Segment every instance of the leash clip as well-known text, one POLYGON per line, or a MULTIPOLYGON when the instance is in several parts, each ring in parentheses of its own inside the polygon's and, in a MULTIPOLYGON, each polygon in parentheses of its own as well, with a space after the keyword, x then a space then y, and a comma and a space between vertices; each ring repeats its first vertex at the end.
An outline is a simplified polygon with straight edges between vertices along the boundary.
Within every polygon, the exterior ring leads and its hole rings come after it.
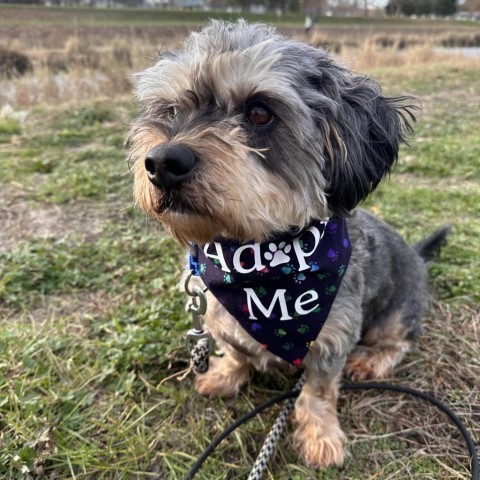
POLYGON ((191 302, 188 306, 188 311, 191 312, 193 328, 187 332, 185 343, 186 347, 190 354, 195 368, 198 372, 204 368, 198 368, 196 364, 199 360, 202 364, 206 364, 208 369, 208 357, 213 350, 214 344, 211 334, 203 328, 203 323, 202 318, 206 311, 207 307, 206 288, 204 290, 198 285, 193 286, 190 290, 189 283, 194 272, 190 272, 185 282, 185 291, 191 298, 191 302))

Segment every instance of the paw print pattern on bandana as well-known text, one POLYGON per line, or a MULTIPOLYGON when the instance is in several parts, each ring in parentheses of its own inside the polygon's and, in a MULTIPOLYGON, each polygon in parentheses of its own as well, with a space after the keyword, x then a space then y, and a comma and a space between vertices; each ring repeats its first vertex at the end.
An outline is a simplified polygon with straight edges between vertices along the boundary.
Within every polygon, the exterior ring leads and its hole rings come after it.
POLYGON ((293 365, 301 366, 304 359, 310 349, 318 348, 315 340, 327 318, 346 271, 351 250, 345 219, 335 219, 330 228, 328 223, 317 221, 301 232, 289 231, 261 243, 249 242, 239 245, 221 237, 198 249, 198 266, 204 282, 211 292, 246 332, 264 348, 293 365))
POLYGON ((335 234, 336 233, 338 228, 338 224, 334 222, 330 222, 327 224, 326 231, 327 233, 331 235, 335 234))
POLYGON ((310 329, 311 328, 307 325, 303 324, 301 326, 297 328, 297 332, 301 333, 299 334, 304 334, 308 332, 310 329))
POLYGON ((333 249, 329 249, 327 253, 327 257, 333 262, 337 261, 339 257, 339 255, 338 251, 333 249))
POLYGON ((325 291, 325 292, 327 295, 331 295, 335 293, 337 289, 338 288, 334 285, 330 285, 332 286, 327 287, 325 291))
POLYGON ((295 282, 296 283, 300 284, 304 281, 305 281, 307 277, 306 276, 304 273, 301 272, 297 274, 294 274, 293 278, 295 282))
POLYGON ((308 265, 310 265, 310 270, 313 272, 315 272, 319 270, 320 268, 316 262, 312 262, 308 265))
POLYGON ((264 297, 267 293, 266 289, 262 286, 259 287, 255 289, 255 290, 259 298, 264 297))
POLYGON ((278 246, 272 242, 268 247, 270 251, 264 254, 265 259, 269 261, 272 268, 279 265, 287 263, 291 260, 288 254, 291 250, 292 247, 289 243, 287 246, 286 242, 281 242, 278 246))
POLYGON ((281 268, 282 273, 285 275, 289 275, 295 272, 296 272, 296 270, 295 266, 291 264, 288 264, 281 268))

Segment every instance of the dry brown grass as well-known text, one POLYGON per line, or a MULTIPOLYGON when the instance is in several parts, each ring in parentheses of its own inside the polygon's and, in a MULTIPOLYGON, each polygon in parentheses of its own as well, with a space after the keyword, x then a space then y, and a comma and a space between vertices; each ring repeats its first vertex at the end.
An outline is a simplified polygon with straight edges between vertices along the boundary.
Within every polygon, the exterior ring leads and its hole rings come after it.
POLYGON ((69 37, 62 49, 30 48, 28 54, 34 66, 34 72, 11 81, 2 80, 0 84, 0 105, 9 104, 15 108, 24 109, 36 105, 53 103, 55 104, 89 99, 126 93, 131 91, 131 74, 151 63, 157 48, 153 45, 146 45, 141 41, 130 43, 120 38, 115 39, 108 44, 98 47, 83 43, 76 37, 69 37))
MULTIPOLYGON (((38 42, 28 42, 21 31, 15 40, 10 36, 0 36, 0 46, 21 52, 28 56, 34 67, 33 72, 11 81, 4 79, 0 81, 0 105, 8 104, 17 109, 24 109, 37 104, 77 101, 131 92, 131 74, 151 64, 159 48, 168 49, 178 46, 188 32, 188 27, 157 28, 155 35, 148 36, 133 29, 122 33, 122 29, 110 30, 104 27, 91 31, 76 30, 74 35, 66 36, 64 29, 60 26, 53 37, 50 28, 48 40, 39 34, 38 42)), ((372 31, 355 29, 333 28, 319 28, 307 39, 300 29, 281 29, 286 33, 326 50, 359 72, 377 67, 407 67, 413 65, 464 61, 461 57, 443 56, 433 51, 436 45, 449 45, 457 39, 460 44, 470 44, 478 40, 479 35, 471 32, 440 32, 436 29, 423 32, 397 30, 389 33, 381 30, 372 31)), ((36 35, 34 30, 30 34, 32 39, 36 35)))
MULTIPOLYGON (((469 462, 468 452, 463 439, 451 421, 434 406, 406 395, 366 391, 362 393, 350 392, 344 394, 343 403, 349 405, 348 415, 343 416, 342 423, 347 431, 356 432, 350 445, 353 451, 362 445, 369 450, 370 461, 378 461, 378 476, 368 478, 413 478, 409 472, 416 459, 429 457, 432 463, 437 465, 439 471, 449 472, 449 478, 469 479, 470 475, 467 469, 469 462), (394 438, 399 442, 399 452, 391 451, 387 453, 380 448, 382 441, 394 438), (385 476, 379 465, 385 465, 385 455, 391 456, 391 464, 395 466, 395 476, 385 476), (465 465, 465 471, 459 470, 459 465, 465 465)), ((480 393, 477 380, 480 376, 480 362, 475 354, 480 344, 480 311, 467 307, 452 309, 446 304, 435 303, 425 322, 425 333, 421 339, 417 352, 410 355, 410 361, 402 364, 390 381, 431 393, 448 404, 466 424, 474 438, 480 438, 480 393)), ((426 473, 421 478, 440 478, 426 473)), ((432 467, 433 473, 437 467, 432 467)))
POLYGON ((446 38, 450 34, 434 37, 394 33, 390 35, 374 33, 362 39, 351 36, 339 37, 332 42, 325 34, 316 33, 309 39, 309 43, 325 50, 347 64, 351 68, 357 71, 369 71, 376 68, 391 67, 404 67, 424 65, 434 66, 439 65, 456 65, 460 68, 479 62, 477 58, 466 58, 459 53, 442 53, 435 48, 442 44, 441 39, 446 38))

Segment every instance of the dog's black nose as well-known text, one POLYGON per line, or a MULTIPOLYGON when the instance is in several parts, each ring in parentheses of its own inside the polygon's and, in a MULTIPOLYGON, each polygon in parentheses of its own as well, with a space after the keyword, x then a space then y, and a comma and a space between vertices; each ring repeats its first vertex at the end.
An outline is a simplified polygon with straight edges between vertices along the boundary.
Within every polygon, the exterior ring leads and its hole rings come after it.
POLYGON ((145 160, 145 166, 149 180, 157 187, 165 189, 179 188, 185 181, 189 180, 192 176, 197 162, 197 158, 192 150, 185 146, 180 144, 167 144, 155 146, 147 154, 145 160))

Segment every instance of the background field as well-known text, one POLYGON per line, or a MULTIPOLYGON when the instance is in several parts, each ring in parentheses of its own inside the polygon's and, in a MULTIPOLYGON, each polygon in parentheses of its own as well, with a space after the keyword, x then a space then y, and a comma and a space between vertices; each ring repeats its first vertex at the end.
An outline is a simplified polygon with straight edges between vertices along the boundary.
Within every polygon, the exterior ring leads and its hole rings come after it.
MULTIPOLYGON (((34 70, 23 78, 0 79, 0 474, 6 478, 71 478, 80 479, 181 478, 211 439, 251 407, 293 386, 294 379, 256 374, 238 399, 208 401, 193 394, 192 377, 164 380, 188 367, 182 334, 191 326, 176 286, 184 260, 178 247, 132 206, 131 177, 125 161, 124 138, 130 122, 138 112, 131 95, 131 73, 151 63, 159 44, 171 49, 206 17, 196 14, 138 11, 45 10, 28 7, 0 7, 0 47, 28 55, 34 70)), ((394 174, 364 205, 392 224, 412 243, 443 224, 453 225, 452 235, 438 262, 431 267, 432 304, 425 322, 425 333, 416 349, 397 370, 390 381, 430 391, 453 407, 478 439, 480 435, 480 282, 478 272, 480 268, 480 137, 480 60, 434 54, 434 46, 475 40, 480 34, 479 25, 444 22, 333 20, 317 25, 314 35, 303 39, 300 17, 281 20, 282 32, 326 47, 346 65, 374 76, 389 94, 413 94, 423 105, 410 148, 404 148, 394 174)), ((376 393, 343 393, 340 402, 340 420, 349 439, 349 457, 344 467, 315 473, 300 465, 288 435, 283 441, 268 473, 272 479, 469 479, 467 451, 456 429, 437 410, 402 395, 376 393)), ((203 479, 244 479, 278 409, 274 408, 224 441, 197 477, 203 479)))

